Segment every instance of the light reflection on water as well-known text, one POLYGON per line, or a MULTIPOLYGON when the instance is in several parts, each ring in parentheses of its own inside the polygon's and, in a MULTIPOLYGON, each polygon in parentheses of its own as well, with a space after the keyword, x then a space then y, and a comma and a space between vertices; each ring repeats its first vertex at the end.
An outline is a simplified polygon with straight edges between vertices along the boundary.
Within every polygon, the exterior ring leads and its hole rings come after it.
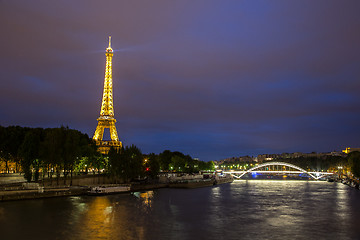
POLYGON ((103 197, 98 197, 93 199, 89 204, 88 210, 82 215, 82 219, 78 222, 79 226, 78 225, 79 230, 77 231, 81 232, 84 238, 89 240, 94 239, 103 239, 110 235, 111 231, 111 224, 110 219, 113 208, 110 204, 109 198, 103 197))
POLYGON ((328 239, 360 239, 359 221, 360 217, 360 191, 338 183, 308 181, 260 180, 240 180, 230 184, 198 189, 162 189, 151 191, 95 197, 89 196, 60 198, 0 203, 0 229, 1 239, 77 239, 81 240, 102 239, 303 239, 307 238, 328 239))
POLYGON ((151 208, 152 206, 152 202, 154 195, 154 191, 148 191, 144 192, 133 192, 132 194, 136 197, 141 200, 142 205, 145 211, 151 208))

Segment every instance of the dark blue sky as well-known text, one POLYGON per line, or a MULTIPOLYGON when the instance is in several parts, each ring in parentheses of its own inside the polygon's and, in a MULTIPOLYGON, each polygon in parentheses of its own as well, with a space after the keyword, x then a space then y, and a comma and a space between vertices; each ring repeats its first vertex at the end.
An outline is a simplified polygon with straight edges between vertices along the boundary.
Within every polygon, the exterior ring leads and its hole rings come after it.
POLYGON ((232 1, 167 1, 89 1, 33 1, 1 0, 0 5, 0 126, 16 125, 36 127, 58 127, 64 124, 93 136, 100 110, 105 64, 105 49, 107 45, 107 37, 111 34, 114 51, 113 68, 115 116, 119 136, 125 145, 135 144, 145 153, 153 152, 158 153, 166 149, 180 151, 203 160, 215 160, 234 156, 289 152, 324 152, 360 146, 360 0, 341 1, 337 0, 265 1, 258 0, 232 1))

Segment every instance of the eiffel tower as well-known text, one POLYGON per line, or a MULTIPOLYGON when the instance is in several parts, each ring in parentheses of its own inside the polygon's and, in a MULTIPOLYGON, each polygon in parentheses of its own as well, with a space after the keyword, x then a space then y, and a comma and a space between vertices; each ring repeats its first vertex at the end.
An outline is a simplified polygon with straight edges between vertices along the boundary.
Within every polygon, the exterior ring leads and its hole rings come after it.
POLYGON ((104 88, 102 100, 102 104, 100 113, 100 117, 97 120, 98 124, 93 137, 93 140, 95 140, 98 147, 98 151, 103 154, 107 154, 112 146, 117 149, 122 147, 122 143, 119 140, 115 124, 116 120, 114 117, 113 99, 112 76, 112 64, 113 50, 111 47, 111 36, 109 36, 109 45, 105 52, 106 58, 106 65, 104 83, 104 88), (110 136, 111 140, 103 140, 104 129, 106 129, 109 128, 110 132, 110 136))

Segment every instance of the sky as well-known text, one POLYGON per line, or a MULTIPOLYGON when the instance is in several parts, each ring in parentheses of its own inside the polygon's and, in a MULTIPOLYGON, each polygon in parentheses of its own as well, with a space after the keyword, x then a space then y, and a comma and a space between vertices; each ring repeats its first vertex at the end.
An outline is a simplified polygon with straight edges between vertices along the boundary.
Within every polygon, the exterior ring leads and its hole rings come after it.
POLYGON ((360 147, 360 0, 293 0, 232 0, 217 1, 205 0, 100 1, 96 0, 59 1, 37 0, 0 0, 0 126, 17 125, 31 127, 53 127, 68 126, 93 136, 100 112, 105 66, 105 50, 108 45, 108 36, 112 35, 113 61, 113 90, 116 124, 119 137, 124 145, 136 144, 144 153, 159 153, 165 150, 178 151, 206 161, 247 155, 254 156, 267 153, 300 152, 322 152, 339 151, 348 147, 360 147))

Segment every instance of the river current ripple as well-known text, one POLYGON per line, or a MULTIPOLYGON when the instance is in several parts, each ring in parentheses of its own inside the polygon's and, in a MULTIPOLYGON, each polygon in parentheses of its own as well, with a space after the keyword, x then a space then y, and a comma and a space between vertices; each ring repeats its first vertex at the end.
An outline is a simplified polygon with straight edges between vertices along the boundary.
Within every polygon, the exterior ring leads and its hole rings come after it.
POLYGON ((232 183, 212 187, 193 189, 165 189, 129 194, 122 194, 96 197, 92 196, 69 197, 9 202, 0 203, 0 240, 20 239, 74 239, 81 240, 104 239, 236 239, 336 239, 344 240, 351 239, 360 239, 360 191, 339 183, 331 183, 318 181, 252 180, 240 180, 232 183))

